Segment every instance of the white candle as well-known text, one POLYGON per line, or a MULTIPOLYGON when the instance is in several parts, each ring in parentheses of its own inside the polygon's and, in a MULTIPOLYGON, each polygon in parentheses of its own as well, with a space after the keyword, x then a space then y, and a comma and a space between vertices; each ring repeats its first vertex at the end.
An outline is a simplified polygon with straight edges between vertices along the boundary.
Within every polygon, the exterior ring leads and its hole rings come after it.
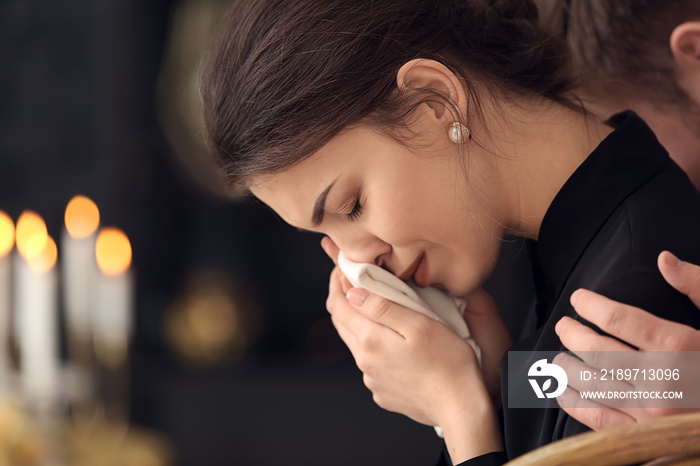
POLYGON ((20 254, 16 256, 15 266, 16 276, 16 309, 17 331, 20 353, 20 365, 23 387, 30 403, 41 412, 51 411, 56 396, 59 361, 58 355, 57 286, 58 277, 55 265, 57 261, 57 249, 54 240, 45 234, 46 230, 41 217, 19 217, 17 229, 17 244, 20 254), (28 218, 33 220, 39 219, 39 228, 30 228, 22 221, 28 218))
POLYGON ((44 246, 47 241, 48 236, 45 224, 42 218, 34 212, 26 210, 22 213, 17 221, 16 234, 16 240, 17 250, 13 257, 14 272, 13 317, 13 333, 19 338, 23 317, 23 313, 19 311, 24 307, 24 303, 32 292, 32 285, 33 275, 25 259, 30 254, 36 254, 36 249, 44 246))
POLYGON ((99 224, 99 212, 95 203, 85 196, 76 196, 68 203, 65 214, 65 226, 61 235, 61 253, 63 296, 67 330, 70 340, 76 339, 81 342, 91 341, 90 322, 90 294, 94 284, 94 278, 97 271, 94 254, 96 231, 99 224))
POLYGON ((9 355, 10 335, 10 327, 12 307, 12 272, 11 253, 14 246, 15 231, 12 219, 5 213, 0 210, 0 375, 2 384, 6 383, 9 375, 10 363, 9 355))
POLYGON ((132 331, 133 297, 134 280, 130 266, 132 253, 130 242, 123 232, 115 228, 105 228, 100 231, 96 241, 95 253, 100 272, 96 278, 92 319, 95 351, 98 367, 99 378, 97 382, 100 403, 108 423, 128 423, 129 405, 129 344, 132 331))
POLYGON ((134 279, 130 266, 132 255, 130 242, 126 236, 121 230, 114 228, 103 228, 97 237, 95 250, 97 263, 101 272, 96 276, 92 322, 97 356, 101 363, 112 369, 118 368, 126 361, 129 340, 132 332, 134 279))

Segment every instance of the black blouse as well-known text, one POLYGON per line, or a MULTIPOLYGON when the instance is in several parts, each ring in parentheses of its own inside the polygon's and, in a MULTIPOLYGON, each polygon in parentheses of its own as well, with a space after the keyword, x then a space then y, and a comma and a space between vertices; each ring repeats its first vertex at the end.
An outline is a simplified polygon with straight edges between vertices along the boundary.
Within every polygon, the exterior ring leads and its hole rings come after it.
MULTIPOLYGON (((512 346, 511 351, 560 351, 564 349, 554 330, 555 324, 566 315, 593 326, 577 316, 569 301, 570 295, 578 288, 593 290, 615 300, 644 309, 660 317, 700 328, 700 312, 687 297, 676 291, 666 283, 657 268, 657 254, 666 249, 686 260, 700 264, 700 196, 685 174, 670 158, 646 124, 633 113, 627 111, 611 122, 616 128, 595 150, 566 182, 550 206, 543 220, 537 242, 530 244, 536 286, 538 330, 512 346)), ((506 452, 485 455, 463 462, 460 466, 498 465, 536 448, 588 430, 558 407, 555 399, 549 399, 547 409, 512 409, 507 408, 507 356, 501 364, 504 407, 501 413, 506 452)))

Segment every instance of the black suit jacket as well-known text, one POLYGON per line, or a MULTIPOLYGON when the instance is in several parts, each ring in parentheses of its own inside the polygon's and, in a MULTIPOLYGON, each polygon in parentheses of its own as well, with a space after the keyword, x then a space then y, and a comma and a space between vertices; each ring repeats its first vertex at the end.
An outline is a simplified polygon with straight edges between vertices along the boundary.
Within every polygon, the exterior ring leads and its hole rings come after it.
MULTIPOLYGON (((665 249, 688 261, 700 263, 700 196, 685 174, 670 158, 646 124, 632 112, 619 115, 613 123, 617 127, 581 165, 560 190, 543 219, 538 240, 531 245, 532 259, 536 285, 538 329, 512 347, 512 351, 559 351, 564 349, 554 330, 555 324, 565 315, 581 320, 570 305, 569 297, 578 287, 593 290, 615 300, 642 308, 658 316, 700 328, 700 312, 687 297, 676 291, 665 282, 656 265, 658 254, 665 249)), ((547 409, 509 409, 505 398, 502 419, 507 458, 512 459, 540 446, 589 430, 558 407, 556 400, 550 399, 547 409)), ((467 461, 463 465, 487 465, 504 463, 505 454, 490 454, 467 461)), ((508 394, 507 357, 502 362, 502 394, 508 394)))

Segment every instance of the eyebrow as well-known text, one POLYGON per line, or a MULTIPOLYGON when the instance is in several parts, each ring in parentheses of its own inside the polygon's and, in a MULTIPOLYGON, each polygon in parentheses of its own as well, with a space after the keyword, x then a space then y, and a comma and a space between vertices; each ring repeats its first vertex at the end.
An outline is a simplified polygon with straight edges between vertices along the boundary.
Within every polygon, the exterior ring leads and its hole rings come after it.
POLYGON ((312 216, 311 221, 314 226, 318 226, 322 222, 324 215, 325 202, 331 189, 335 183, 335 179, 324 191, 320 193, 314 204, 312 216))

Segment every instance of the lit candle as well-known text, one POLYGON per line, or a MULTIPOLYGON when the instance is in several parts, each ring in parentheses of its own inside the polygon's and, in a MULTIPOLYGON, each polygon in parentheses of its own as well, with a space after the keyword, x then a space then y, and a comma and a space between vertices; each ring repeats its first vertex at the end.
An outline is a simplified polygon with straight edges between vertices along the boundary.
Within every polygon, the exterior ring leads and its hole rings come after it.
POLYGON ((57 248, 53 239, 47 235, 45 225, 39 215, 26 213, 18 220, 17 231, 17 245, 26 266, 19 265, 17 304, 18 331, 20 352, 20 365, 24 389, 31 403, 42 413, 52 409, 56 394, 59 361, 58 356, 57 285, 57 274, 55 265, 57 261, 57 248))
POLYGON ((90 345, 92 336, 90 332, 90 298, 94 277, 97 272, 94 253, 96 233, 99 223, 99 210, 93 201, 84 196, 75 196, 67 205, 65 213, 65 226, 61 235, 61 257, 63 293, 69 348, 72 357, 79 360, 80 364, 86 364, 90 357, 90 345))
POLYGON ((29 299, 33 291, 33 285, 34 275, 25 258, 31 255, 36 255, 36 249, 42 249, 47 241, 48 235, 44 221, 37 213, 27 210, 22 213, 17 221, 16 232, 16 243, 17 249, 13 259, 14 271, 14 294, 13 333, 19 339, 20 329, 24 315, 21 310, 26 308, 25 302, 29 299))
POLYGON ((96 300, 92 317, 97 351, 102 363, 117 368, 123 361, 126 354, 128 339, 131 333, 133 298, 133 278, 130 272, 130 266, 132 255, 131 245, 126 235, 120 230, 116 228, 103 228, 97 238, 95 250, 97 263, 101 272, 97 277, 95 291, 96 300))
POLYGON ((101 273, 96 278, 92 319, 95 352, 99 366, 100 379, 98 385, 105 414, 109 422, 126 422, 128 418, 128 351, 132 325, 133 303, 133 275, 130 269, 132 250, 127 236, 118 228, 103 228, 98 235, 95 248, 96 260, 101 273))
POLYGON ((9 347, 12 299, 12 275, 11 252, 14 246, 15 236, 15 228, 12 219, 4 212, 0 211, 0 371, 3 385, 7 380, 8 372, 10 368, 9 347))

